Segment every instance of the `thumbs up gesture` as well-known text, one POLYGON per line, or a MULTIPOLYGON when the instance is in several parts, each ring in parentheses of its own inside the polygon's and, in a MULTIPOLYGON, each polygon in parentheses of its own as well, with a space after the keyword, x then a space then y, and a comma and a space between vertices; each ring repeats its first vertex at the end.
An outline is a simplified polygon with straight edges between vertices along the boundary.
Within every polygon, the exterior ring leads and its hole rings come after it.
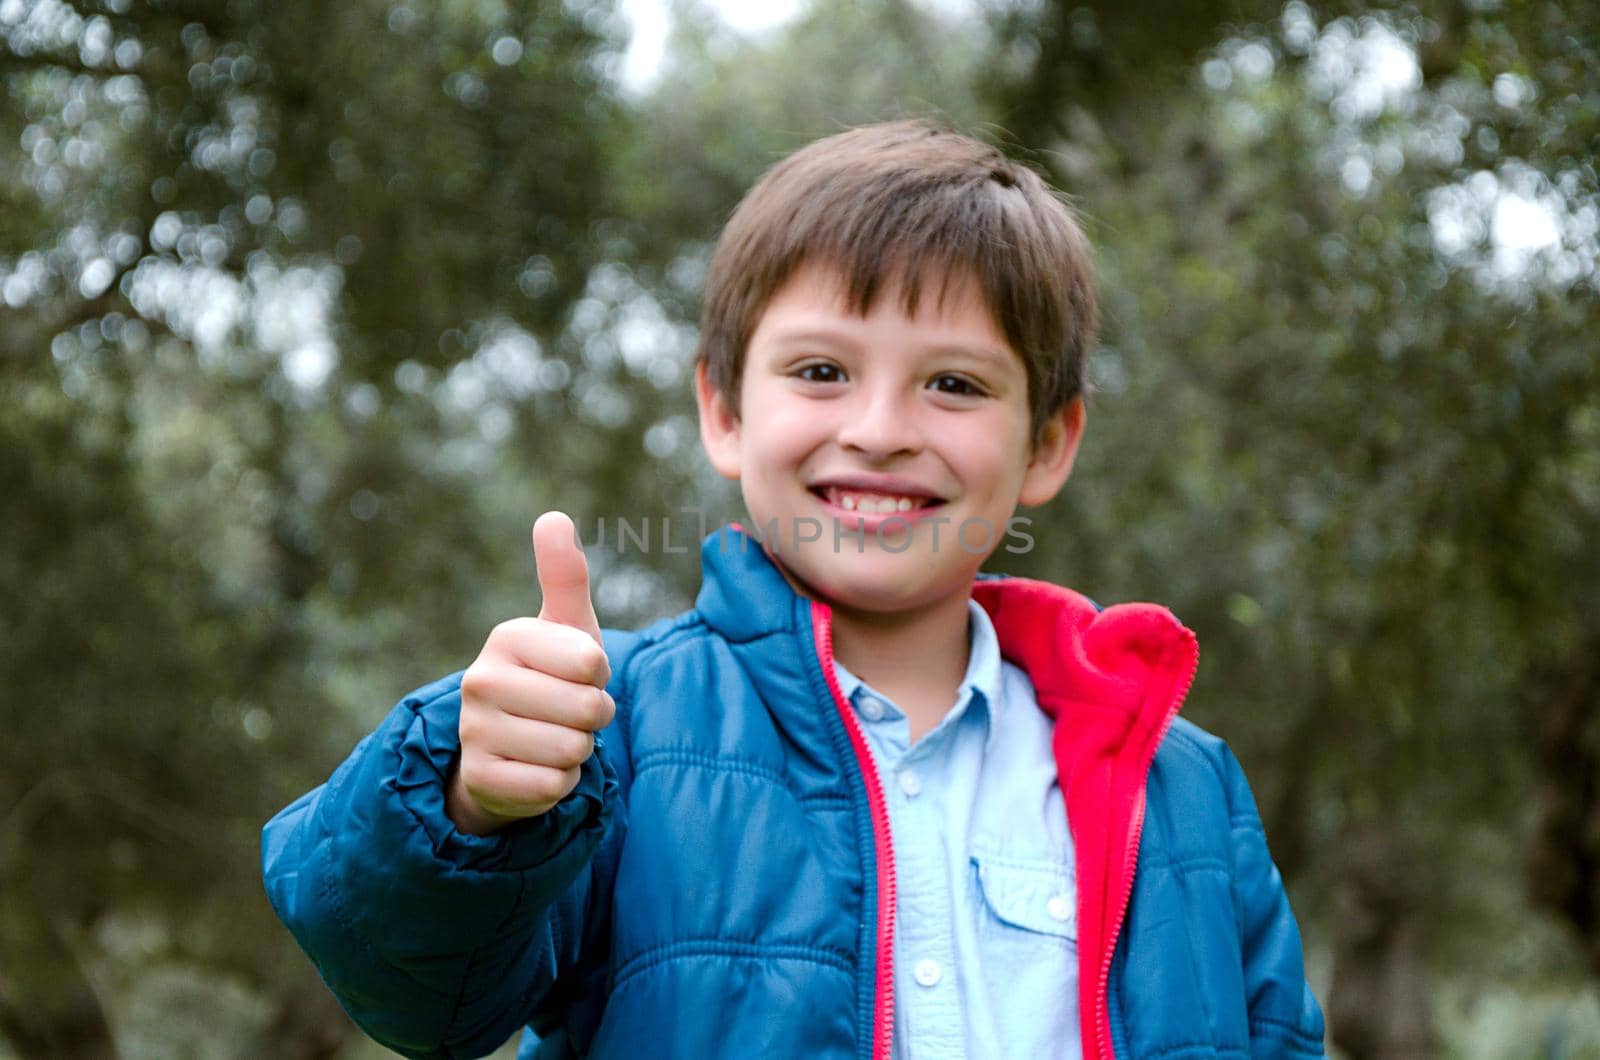
POLYGON ((594 733, 610 723, 616 706, 604 687, 611 673, 589 591, 587 562, 577 542, 573 522, 562 512, 547 512, 535 522, 532 533, 537 574, 543 599, 538 618, 518 617, 494 627, 477 659, 462 675, 459 729, 461 748, 459 765, 447 788, 447 811, 458 830, 485 835, 519 819, 544 814, 577 786, 581 765, 594 751, 594 733))

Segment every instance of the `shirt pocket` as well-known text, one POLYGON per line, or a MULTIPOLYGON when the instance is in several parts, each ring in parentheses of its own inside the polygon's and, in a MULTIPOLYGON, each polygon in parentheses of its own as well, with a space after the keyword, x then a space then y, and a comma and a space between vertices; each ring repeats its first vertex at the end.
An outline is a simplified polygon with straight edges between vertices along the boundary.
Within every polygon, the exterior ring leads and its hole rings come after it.
POLYGON ((1015 948, 1017 955, 1047 953, 1052 949, 1077 947, 1076 899, 1072 872, 1054 861, 975 851, 970 858, 979 908, 978 925, 979 936, 986 949, 1002 952, 1015 948))
POLYGON ((986 854, 980 850, 971 855, 977 940, 984 992, 1000 1044, 989 1054, 1020 1057, 1076 1055, 1079 1037, 1077 920, 1071 866, 1044 857, 986 854))

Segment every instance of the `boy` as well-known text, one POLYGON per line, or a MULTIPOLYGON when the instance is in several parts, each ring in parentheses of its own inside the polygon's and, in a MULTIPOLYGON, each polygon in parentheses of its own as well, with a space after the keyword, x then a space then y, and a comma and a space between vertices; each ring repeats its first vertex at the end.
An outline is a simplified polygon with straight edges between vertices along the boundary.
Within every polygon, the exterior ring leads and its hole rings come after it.
POLYGON ((1224 745, 1175 717, 1198 663, 1193 635, 1162 608, 1135 603, 1099 611, 1081 595, 1033 580, 976 576, 1018 507, 1048 502, 1066 482, 1083 428, 1082 367, 1095 319, 1087 250, 1073 218, 1034 173, 979 143, 918 122, 847 131, 781 162, 748 194, 721 236, 708 278, 696 385, 704 446, 716 470, 738 481, 758 533, 715 533, 703 544, 704 582, 694 610, 634 634, 600 630, 589 598, 586 564, 566 516, 547 513, 533 528, 542 613, 497 626, 470 668, 411 693, 330 779, 267 825, 263 856, 270 898, 352 1016, 374 1037, 407 1055, 480 1056, 526 1024, 522 1056, 1086 1057, 1321 1056, 1322 1017, 1304 979, 1299 936, 1243 777, 1224 745))

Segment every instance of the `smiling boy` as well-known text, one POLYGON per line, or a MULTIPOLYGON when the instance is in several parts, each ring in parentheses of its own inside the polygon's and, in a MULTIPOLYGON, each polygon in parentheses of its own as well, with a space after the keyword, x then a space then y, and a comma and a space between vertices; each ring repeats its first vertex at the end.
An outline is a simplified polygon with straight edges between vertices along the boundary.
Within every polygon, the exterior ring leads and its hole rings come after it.
POLYGON ((408 1055, 480 1056, 526 1025, 522 1056, 1092 1057, 1321 1056, 1322 1017, 1304 979, 1299 935, 1239 767, 1221 742, 1175 717, 1198 663, 1193 635, 1162 608, 1137 603, 1100 610, 1073 591, 1026 579, 977 577, 1018 507, 1045 504, 1066 483, 1084 426, 1081 378, 1095 318, 1087 248, 1070 213, 1033 172, 980 143, 922 123, 894 123, 831 136, 782 161, 747 196, 721 236, 708 278, 696 386, 704 447, 716 471, 737 481, 763 542, 714 534, 703 547, 704 582, 694 610, 635 633, 599 630, 570 521, 548 514, 533 529, 542 613, 496 626, 472 666, 408 695, 329 780, 268 823, 263 850, 268 895, 346 1008, 373 1037, 408 1055))
POLYGON ((702 360, 697 385, 705 447, 716 470, 740 483, 745 503, 784 571, 801 592, 832 605, 836 659, 906 711, 914 741, 950 712, 967 660, 970 589, 974 575, 1018 505, 1039 505, 1053 497, 1067 477, 1083 426, 1083 400, 1074 398, 1035 428, 1030 420, 1027 371, 990 314, 975 281, 954 282, 919 299, 911 315, 897 277, 862 317, 848 307, 837 270, 812 263, 799 268, 770 299, 748 343, 737 399, 711 382, 709 366, 702 360), (808 522, 825 532, 806 534, 808 522))

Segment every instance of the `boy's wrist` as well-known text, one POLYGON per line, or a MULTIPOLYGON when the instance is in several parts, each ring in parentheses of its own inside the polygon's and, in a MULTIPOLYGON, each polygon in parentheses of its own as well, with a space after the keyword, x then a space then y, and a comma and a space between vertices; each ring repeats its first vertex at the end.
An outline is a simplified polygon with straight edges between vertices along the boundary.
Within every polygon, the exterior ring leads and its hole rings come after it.
POLYGON ((458 757, 453 764, 446 786, 445 799, 445 810, 452 824, 458 831, 475 836, 489 836, 513 823, 518 819, 492 813, 482 808, 466 789, 460 773, 458 757))

